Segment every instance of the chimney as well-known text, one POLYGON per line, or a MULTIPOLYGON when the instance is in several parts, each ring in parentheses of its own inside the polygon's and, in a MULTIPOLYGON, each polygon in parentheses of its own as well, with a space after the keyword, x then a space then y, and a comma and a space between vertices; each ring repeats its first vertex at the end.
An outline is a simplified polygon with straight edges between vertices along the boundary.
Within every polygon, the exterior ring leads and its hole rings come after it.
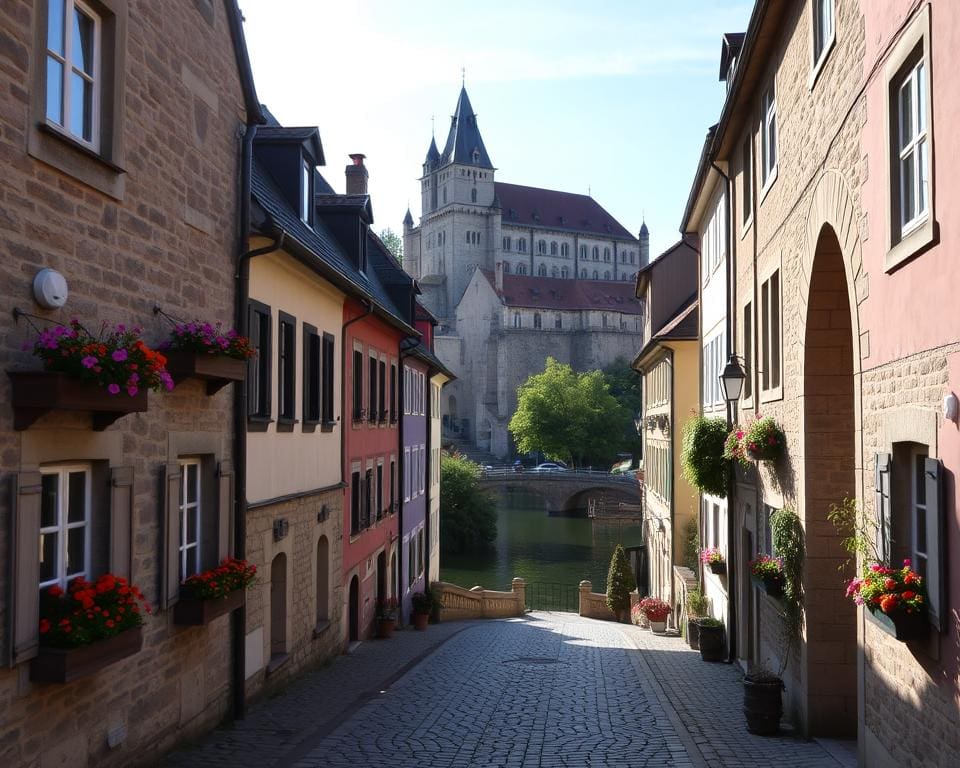
POLYGON ((503 263, 498 261, 496 264, 495 275, 495 284, 497 295, 503 295, 503 263))
POLYGON ((346 194, 351 195, 366 195, 368 187, 368 172, 364 164, 365 154, 355 153, 348 156, 351 158, 352 163, 346 166, 345 172, 346 178, 346 194))

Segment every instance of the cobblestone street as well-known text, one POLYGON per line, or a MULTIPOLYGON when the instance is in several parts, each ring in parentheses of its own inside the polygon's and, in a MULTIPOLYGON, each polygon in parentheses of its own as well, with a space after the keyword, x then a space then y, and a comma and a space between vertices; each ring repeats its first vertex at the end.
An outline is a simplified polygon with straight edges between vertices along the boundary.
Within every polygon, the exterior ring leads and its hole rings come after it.
POLYGON ((218 730, 194 748, 171 755, 162 765, 174 768, 209 766, 292 766, 296 768, 351 766, 355 768, 489 766, 764 766, 772 763, 789 768, 835 768, 846 764, 832 746, 788 737, 766 738, 747 735, 741 714, 742 694, 738 669, 724 664, 706 664, 678 637, 659 637, 635 627, 585 619, 566 613, 532 613, 523 619, 432 625, 426 633, 400 632, 387 642, 368 642, 326 668, 307 676, 286 692, 253 708, 245 721, 218 730))

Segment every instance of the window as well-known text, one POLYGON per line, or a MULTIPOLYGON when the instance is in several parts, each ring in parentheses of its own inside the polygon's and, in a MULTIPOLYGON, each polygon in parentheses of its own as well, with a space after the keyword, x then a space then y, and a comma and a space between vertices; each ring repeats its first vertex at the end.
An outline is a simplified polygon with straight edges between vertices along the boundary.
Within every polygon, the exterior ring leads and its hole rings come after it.
POLYGON ((541 239, 537 244, 537 253, 542 255, 546 253, 546 241, 541 239))
POLYGON ((721 263, 725 262, 727 241, 724 210, 725 202, 725 196, 721 194, 717 200, 703 234, 701 259, 702 258, 703 283, 706 284, 721 263))
POLYGON ((593 270, 592 278, 595 280, 599 279, 599 275, 597 270, 593 270))
POLYGON ((390 372, 390 422, 397 422, 397 367, 396 363, 391 363, 390 372))
POLYGON ((378 399, 377 403, 379 414, 379 421, 384 423, 387 419, 386 398, 386 361, 382 359, 379 364, 378 399))
POLYGON ((278 343, 278 392, 279 404, 278 417, 280 421, 294 421, 296 417, 295 396, 296 351, 295 347, 296 319, 280 311, 279 316, 278 343))
POLYGON ((561 278, 565 279, 569 277, 569 272, 568 268, 565 266, 561 268, 560 273, 561 278))
POLYGON ((592 250, 592 257, 594 261, 599 261, 599 248, 598 246, 594 246, 592 250))
POLYGON ((752 386, 754 376, 753 367, 753 325, 752 302, 748 302, 744 307, 743 324, 743 347, 744 369, 746 375, 744 381, 742 394, 744 401, 750 401, 753 395, 752 386))
POLYGON ((361 529, 361 487, 359 466, 356 464, 351 474, 351 535, 357 535, 361 529))
POLYGON ((771 183, 776 176, 777 160, 777 132, 775 87, 772 82, 768 89, 764 92, 761 100, 762 132, 762 180, 764 187, 771 183))
POLYGON ((310 165, 306 160, 302 160, 302 175, 300 195, 300 217, 303 222, 309 225, 311 217, 310 215, 311 211, 311 179, 312 175, 310 165))
POLYGON ((201 508, 200 477, 200 462, 196 460, 180 461, 181 486, 179 499, 180 527, 179 558, 180 562, 180 582, 201 570, 200 554, 201 508))
POLYGON ((334 369, 335 341, 333 335, 324 332, 322 340, 322 387, 321 394, 322 420, 325 425, 333 425, 335 420, 334 405, 334 369))
POLYGON ((48 6, 46 48, 46 120, 95 151, 99 150, 99 114, 101 95, 101 42, 102 26, 100 18, 84 4, 75 0, 49 0, 48 6))
POLYGON ((569 258, 569 246, 566 242, 561 245, 561 256, 565 258, 569 258))
POLYGON ((517 250, 522 253, 526 253, 526 240, 522 239, 518 239, 517 244, 517 250))
POLYGON ((376 422, 377 418, 378 390, 378 362, 375 354, 371 354, 368 361, 369 381, 368 385, 369 389, 369 397, 367 417, 371 423, 376 422))
POLYGON ((611 274, 609 270, 605 270, 604 273, 604 279, 606 280, 610 280, 611 276, 611 274))
POLYGON ((502 242, 503 250, 509 252, 511 249, 511 237, 504 237, 502 242))
POLYGON ((587 274, 587 270, 585 269, 581 269, 580 274, 581 279, 586 279, 588 275, 587 274))
POLYGON ((408 587, 412 588, 416 579, 415 565, 416 561, 416 537, 412 535, 409 541, 408 552, 408 587))
POLYGON ((511 266, 509 262, 503 262, 503 270, 504 274, 510 274, 511 272, 511 266))
POLYGON ((611 261, 611 253, 610 248, 604 248, 604 261, 609 262, 611 261))
POLYGON ((251 344, 256 353, 248 362, 248 416, 267 421, 271 416, 271 394, 272 351, 271 344, 272 332, 271 327, 272 321, 270 308, 264 304, 251 300, 248 307, 248 321, 251 344))
POLYGON ((585 260, 587 257, 588 251, 587 246, 583 245, 580 248, 580 258, 585 260))
POLYGON ((376 502, 376 511, 377 519, 382 519, 388 512, 383 507, 383 465, 382 460, 377 462, 376 471, 376 492, 375 496, 376 502))
POLYGON ((411 496, 411 485, 410 481, 411 463, 410 448, 405 446, 403 457, 403 468, 404 472, 403 485, 403 495, 404 501, 409 501, 411 496))
POLYGON ((418 531, 417 562, 417 570, 418 576, 422 576, 424 569, 424 528, 422 527, 418 531))
POLYGON ((374 475, 372 467, 368 467, 365 473, 364 478, 361 515, 361 523, 363 528, 369 528, 376 517, 375 500, 374 475))
POLYGON ((897 120, 899 196, 900 202, 899 220, 901 236, 908 233, 920 224, 927 215, 928 187, 929 176, 926 113, 926 94, 924 60, 922 59, 909 69, 898 85, 897 96, 897 120))
POLYGON ((558 329, 562 329, 562 316, 559 312, 555 317, 555 328, 558 329))
POLYGON ((540 312, 534 312, 534 329, 542 329, 542 321, 540 312))
POLYGON ((761 393, 776 391, 780 386, 781 343, 780 332, 780 298, 779 271, 775 271, 761 286, 761 393))
POLYGON ((517 265, 516 270, 516 275, 526 275, 527 271, 526 265, 521 263, 517 265))
POLYGON ((41 468, 41 495, 39 540, 39 588, 56 584, 65 589, 69 580, 79 576, 90 578, 91 492, 90 469, 84 466, 76 466, 41 468))
POLYGON ((556 241, 551 241, 550 248, 550 254, 555 257, 558 253, 558 245, 556 241))
POLYGON ((771 517, 778 509, 766 504, 762 504, 759 513, 758 538, 757 542, 758 546, 758 554, 764 554, 772 557, 775 556, 775 552, 772 539, 772 527, 770 521, 771 517))
POLYGON ((513 319, 513 324, 514 328, 522 328, 522 321, 521 316, 519 312, 514 312, 513 319))
POLYGON ((389 472, 389 513, 393 513, 395 510, 396 496, 396 461, 394 457, 391 456, 389 472))
POLYGON ((321 339, 315 327, 308 324, 303 324, 303 423, 318 423, 321 419, 321 361, 322 357, 321 344, 321 339))
POLYGON ((753 195, 752 136, 748 135, 744 140, 741 153, 742 177, 742 220, 744 227, 750 220, 752 215, 753 195))
POLYGON ((813 42, 813 65, 815 70, 819 68, 834 39, 834 0, 813 0, 812 5, 813 18, 812 22, 813 42))
POLYGON ((363 405, 363 356, 362 349, 354 349, 353 356, 352 374, 353 394, 353 421, 357 422, 363 419, 364 414, 363 405))
POLYGON ((722 368, 723 358, 722 341, 723 343, 722 333, 704 344, 703 353, 703 405, 708 407, 724 403, 719 379, 722 368))
POLYGON ((547 273, 547 268, 545 264, 539 264, 537 271, 538 276, 546 277, 547 273))
POLYGON ((477 200, 477 190, 478 189, 475 188, 471 189, 471 202, 476 204, 477 200))

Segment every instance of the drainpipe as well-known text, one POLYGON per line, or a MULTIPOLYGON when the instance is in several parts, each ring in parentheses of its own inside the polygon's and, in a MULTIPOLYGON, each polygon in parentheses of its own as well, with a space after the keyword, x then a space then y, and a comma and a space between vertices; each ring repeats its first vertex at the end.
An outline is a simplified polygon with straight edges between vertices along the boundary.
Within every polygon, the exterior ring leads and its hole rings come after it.
MULTIPOLYGON (((406 336, 400 343, 397 377, 398 399, 398 452, 397 456, 398 482, 398 538, 400 542, 398 564, 402 563, 404 552, 402 545, 403 517, 404 508, 402 479, 405 478, 404 447, 404 429, 403 404, 404 390, 403 361, 421 339, 411 336, 406 336)), ((403 587, 398 574, 398 588, 403 587)))

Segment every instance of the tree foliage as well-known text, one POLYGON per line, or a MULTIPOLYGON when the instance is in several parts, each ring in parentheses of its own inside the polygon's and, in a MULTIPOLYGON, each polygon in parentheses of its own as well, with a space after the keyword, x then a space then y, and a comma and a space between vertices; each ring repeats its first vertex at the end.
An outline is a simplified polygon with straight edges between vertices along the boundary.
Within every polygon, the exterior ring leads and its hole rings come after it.
POLYGON ((441 456, 440 527, 441 547, 444 552, 454 554, 483 552, 492 549, 497 535, 497 522, 494 502, 491 496, 479 487, 480 470, 479 465, 462 456, 456 454, 441 456))
POLYGON ((618 357, 602 371, 609 386, 609 392, 626 410, 630 415, 630 419, 625 425, 619 452, 630 453, 638 457, 642 451, 642 440, 632 419, 642 411, 642 378, 630 365, 629 359, 622 357, 618 357))
POLYGON ((724 457, 725 444, 728 434, 726 421, 721 418, 707 418, 699 414, 688 419, 684 426, 682 436, 681 466, 684 478, 701 491, 722 498, 726 498, 728 473, 728 461, 724 457))
POLYGON ((576 374, 570 366, 547 357, 545 372, 531 376, 518 389, 518 407, 508 425, 520 453, 541 452, 548 457, 582 465, 611 463, 621 447, 615 436, 621 435, 632 420, 632 414, 612 396, 604 374, 598 370, 576 374))
POLYGON ((636 587, 635 578, 622 546, 618 543, 612 555, 607 577, 606 603, 613 612, 626 611, 630 609, 630 593, 636 587))
POLYGON ((391 252, 398 262, 403 263, 403 244, 402 237, 389 228, 386 228, 378 234, 381 240, 391 252))

